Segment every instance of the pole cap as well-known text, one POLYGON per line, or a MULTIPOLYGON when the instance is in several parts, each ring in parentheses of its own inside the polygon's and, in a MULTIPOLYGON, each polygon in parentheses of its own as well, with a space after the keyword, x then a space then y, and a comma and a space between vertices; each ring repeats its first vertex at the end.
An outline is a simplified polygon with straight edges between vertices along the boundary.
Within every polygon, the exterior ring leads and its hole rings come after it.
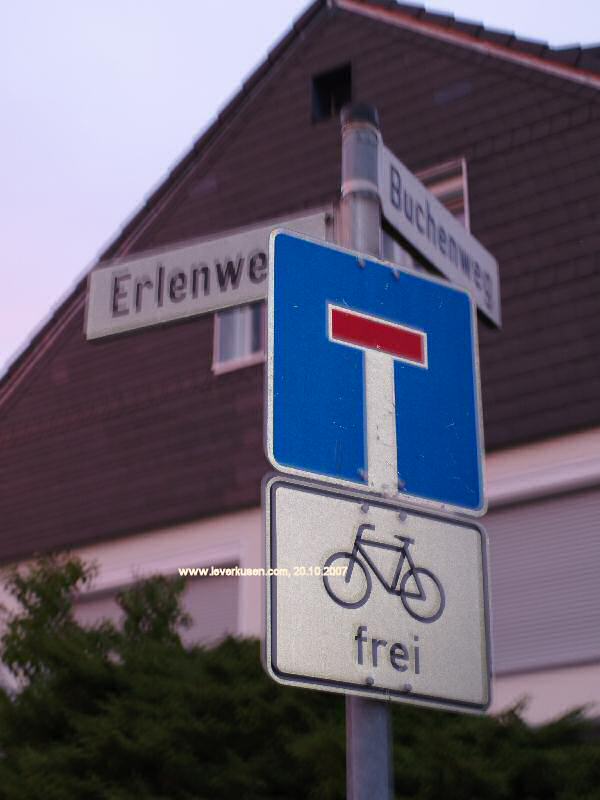
POLYGON ((350 123, 359 122, 369 123, 379 130, 380 126, 379 121, 379 115, 375 106, 367 103, 348 103, 342 107, 340 115, 342 126, 350 123))

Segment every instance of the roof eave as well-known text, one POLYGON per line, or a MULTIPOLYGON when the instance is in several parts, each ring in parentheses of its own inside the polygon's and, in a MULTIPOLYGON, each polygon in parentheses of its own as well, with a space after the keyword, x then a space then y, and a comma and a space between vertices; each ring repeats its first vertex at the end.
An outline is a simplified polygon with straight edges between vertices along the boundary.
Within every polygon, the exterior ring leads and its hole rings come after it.
MULTIPOLYGON (((393 3, 384 5, 372 0, 334 0, 336 7, 351 13, 356 13, 369 18, 390 24, 483 54, 497 58, 596 89, 600 89, 600 75, 592 71, 550 60, 535 54, 526 53, 503 44, 486 40, 485 29, 477 27, 481 34, 477 37, 465 30, 463 23, 448 23, 448 18, 437 15, 446 22, 436 22, 404 11, 393 3), (461 30, 456 29, 453 25, 461 25, 461 30)), ((513 41, 519 42, 518 37, 512 37, 513 41)), ((431 17, 428 11, 424 16, 431 17)))

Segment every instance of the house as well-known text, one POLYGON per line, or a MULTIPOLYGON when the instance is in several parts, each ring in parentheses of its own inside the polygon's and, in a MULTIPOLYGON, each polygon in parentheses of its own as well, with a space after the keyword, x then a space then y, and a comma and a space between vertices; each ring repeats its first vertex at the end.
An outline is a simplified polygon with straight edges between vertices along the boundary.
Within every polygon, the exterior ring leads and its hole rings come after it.
MULTIPOLYGON (((335 217, 340 181, 340 106, 352 98, 376 105, 385 142, 499 260, 503 324, 499 330, 481 316, 479 330, 489 511, 483 522, 490 536, 495 711, 529 696, 528 718, 535 723, 578 705, 600 702, 600 595, 595 584, 600 564, 600 313, 600 173, 600 47, 557 49, 401 3, 366 0, 315 0, 103 254, 95 268, 147 253, 156 253, 279 220, 320 214, 326 228, 335 217)), ((0 562, 19 563, 40 552, 68 548, 100 564, 95 589, 80 600, 78 613, 86 620, 114 611, 114 592, 144 574, 202 565, 256 567, 263 563, 259 483, 269 468, 262 450, 264 312, 260 302, 90 342, 83 334, 87 284, 83 279, 14 362, 0 384, 0 562)), ((227 631, 259 637, 262 626, 261 577, 190 578, 186 601, 196 620, 190 636, 209 640, 227 631)), ((391 258, 407 259, 387 230, 384 252, 391 258)))

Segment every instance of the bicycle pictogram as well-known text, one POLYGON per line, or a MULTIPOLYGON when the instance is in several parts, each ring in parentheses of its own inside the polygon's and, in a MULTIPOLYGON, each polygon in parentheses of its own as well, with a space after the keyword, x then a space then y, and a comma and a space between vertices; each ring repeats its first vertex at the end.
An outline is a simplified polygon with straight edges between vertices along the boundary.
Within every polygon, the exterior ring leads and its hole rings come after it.
POLYGON ((441 582, 430 570, 420 566, 416 566, 410 551, 410 546, 414 543, 414 539, 397 534, 393 537, 401 541, 400 546, 362 537, 365 530, 375 530, 375 525, 368 523, 359 525, 351 552, 341 551, 334 553, 326 560, 323 570, 323 580, 326 591, 333 601, 344 608, 355 609, 364 605, 370 597, 372 589, 371 571, 389 594, 399 596, 407 612, 415 619, 421 622, 430 623, 440 618, 445 608, 445 596, 441 582), (370 556, 367 547, 398 553, 398 561, 391 581, 387 581, 370 556), (338 571, 327 569, 335 563, 339 567, 348 566, 345 570, 339 570, 341 577, 333 577, 338 571), (408 568, 402 574, 406 562, 408 568))

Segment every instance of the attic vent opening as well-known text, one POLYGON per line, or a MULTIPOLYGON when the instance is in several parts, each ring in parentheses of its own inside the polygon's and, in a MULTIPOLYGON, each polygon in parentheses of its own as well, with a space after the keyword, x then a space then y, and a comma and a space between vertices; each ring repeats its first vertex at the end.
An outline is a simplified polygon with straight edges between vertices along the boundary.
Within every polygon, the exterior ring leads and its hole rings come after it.
POLYGON ((312 116, 313 122, 329 119, 333 117, 337 118, 343 106, 352 101, 351 65, 349 63, 312 77, 312 116))

